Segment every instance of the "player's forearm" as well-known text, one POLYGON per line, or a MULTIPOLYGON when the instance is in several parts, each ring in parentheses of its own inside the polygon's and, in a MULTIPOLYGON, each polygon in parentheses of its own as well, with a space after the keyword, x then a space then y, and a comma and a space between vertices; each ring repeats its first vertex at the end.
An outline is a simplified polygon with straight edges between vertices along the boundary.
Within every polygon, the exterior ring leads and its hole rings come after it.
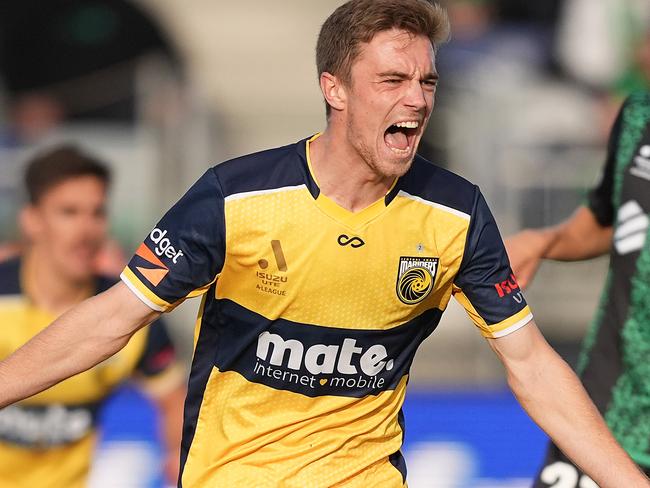
POLYGON ((71 376, 88 369, 109 357, 123 347, 135 331, 151 319, 143 316, 138 322, 114 304, 120 299, 120 291, 112 289, 98 296, 90 298, 64 314, 13 354, 0 363, 0 408, 14 402, 35 394, 71 376))
POLYGON ((609 250, 611 243, 611 227, 603 227, 598 223, 590 210, 585 207, 579 207, 569 219, 556 226, 538 230, 543 249, 542 258, 564 261, 574 261, 588 259, 602 255, 609 250))
POLYGON ((571 369, 549 346, 535 353, 541 356, 527 365, 509 370, 509 384, 522 405, 537 424, 546 431, 563 452, 569 457, 602 488, 635 487, 649 487, 650 483, 617 443, 579 381, 571 369), (538 365, 536 370, 530 369, 532 364, 538 365))
POLYGON ((104 338, 94 328, 103 319, 98 316, 94 305, 95 299, 90 299, 67 312, 0 364, 0 407, 40 392, 66 378, 85 370, 105 359, 122 346, 129 338, 104 338))

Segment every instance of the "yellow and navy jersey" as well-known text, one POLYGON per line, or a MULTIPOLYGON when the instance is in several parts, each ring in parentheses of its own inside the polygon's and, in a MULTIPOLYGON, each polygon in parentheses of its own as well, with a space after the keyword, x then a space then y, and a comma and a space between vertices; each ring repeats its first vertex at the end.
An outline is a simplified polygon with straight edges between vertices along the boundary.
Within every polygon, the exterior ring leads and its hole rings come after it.
MULTIPOLYGON (((31 488, 35 487, 80 488, 85 486, 95 442, 98 416, 102 403, 116 386, 135 374, 152 382, 164 382, 174 360, 174 351, 163 323, 158 323, 148 331, 139 331, 121 352, 92 369, 70 378, 35 396, 0 410, 0 488, 31 488)), ((38 307, 23 293, 21 283, 21 259, 13 259, 0 264, 0 359, 5 358, 52 322, 56 317, 38 307)), ((103 277, 96 277, 96 289, 98 293, 109 288, 116 280, 103 277)))
POLYGON ((497 227, 478 188, 459 177, 418 157, 406 175, 400 178, 386 196, 360 212, 349 212, 321 193, 310 167, 309 141, 247 156, 210 168, 150 232, 122 274, 122 279, 141 300, 157 311, 167 311, 187 297, 203 294, 195 334, 195 347, 185 415, 180 486, 188 488, 221 486, 292 487, 367 486, 404 487, 406 468, 400 450, 405 432, 401 412, 410 366, 420 343, 433 332, 452 294, 461 301, 484 336, 497 338, 520 328, 532 318, 513 276, 497 227))

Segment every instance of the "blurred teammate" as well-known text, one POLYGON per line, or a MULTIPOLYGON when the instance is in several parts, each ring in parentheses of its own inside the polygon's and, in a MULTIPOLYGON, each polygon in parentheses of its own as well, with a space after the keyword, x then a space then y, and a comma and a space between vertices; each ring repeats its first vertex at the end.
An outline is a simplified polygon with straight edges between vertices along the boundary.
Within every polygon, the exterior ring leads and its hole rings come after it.
MULTIPOLYGON (((106 238, 106 197, 109 181, 109 172, 102 164, 71 147, 59 147, 33 159, 27 168, 26 183, 30 201, 21 214, 21 226, 28 242, 21 255, 0 264, 0 358, 6 357, 39 332, 58 316, 85 299, 112 286, 117 280, 94 274, 97 253, 106 238)), ((64 381, 44 392, 0 411, 0 488, 58 487, 63 488, 84 487, 97 435, 97 419, 102 403, 117 386, 132 376, 136 377, 162 408, 172 459, 177 458, 180 440, 180 424, 184 388, 180 387, 182 378, 175 366, 173 348, 163 324, 158 322, 150 330, 137 333, 126 347, 115 356, 92 369, 64 381)), ((40 372, 57 367, 44 357, 32 357, 32 363, 40 372)), ((72 357, 75 353, 73 345, 67 352, 72 357)))
POLYGON ((320 86, 327 105, 328 123, 326 131, 288 146, 246 156, 209 169, 151 231, 122 274, 122 283, 73 309, 15 355, 0 364, 0 406, 29 395, 118 351, 134 332, 187 297, 203 294, 185 414, 181 487, 246 486, 356 486, 405 487, 406 468, 400 450, 404 435, 401 411, 410 365, 419 344, 434 330, 452 294, 459 299, 505 365, 511 387, 532 417, 605 487, 650 487, 650 483, 617 445, 571 370, 544 341, 521 294, 516 293, 505 250, 484 199, 474 185, 414 155, 432 110, 436 85, 435 46, 448 36, 446 13, 425 0, 353 0, 338 8, 323 25, 316 48, 320 86), (45 376, 32 365, 35 356, 52 365, 45 376))
MULTIPOLYGON (((572 217, 555 227, 535 230, 525 230, 505 241, 513 267, 523 287, 532 279, 542 259, 569 261, 585 260, 610 252, 610 266, 599 308, 584 343, 578 367, 583 384, 619 442, 646 473, 650 473, 650 242, 648 238, 650 207, 650 92, 638 92, 627 99, 619 114, 611 133, 607 157, 600 181, 590 193, 586 204, 578 208, 572 217)), ((587 477, 552 443, 547 458, 536 482, 535 487, 563 486, 580 488, 592 487, 587 477)))

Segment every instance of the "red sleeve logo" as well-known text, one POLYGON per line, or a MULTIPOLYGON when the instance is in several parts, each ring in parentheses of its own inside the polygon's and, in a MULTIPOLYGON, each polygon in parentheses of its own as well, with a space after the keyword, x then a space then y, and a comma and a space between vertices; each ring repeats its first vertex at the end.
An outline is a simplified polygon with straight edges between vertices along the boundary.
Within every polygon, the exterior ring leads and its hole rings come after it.
POLYGON ((502 298, 507 295, 509 295, 514 291, 519 290, 519 286, 513 273, 511 273, 508 279, 499 283, 496 283, 494 286, 500 298, 502 298))

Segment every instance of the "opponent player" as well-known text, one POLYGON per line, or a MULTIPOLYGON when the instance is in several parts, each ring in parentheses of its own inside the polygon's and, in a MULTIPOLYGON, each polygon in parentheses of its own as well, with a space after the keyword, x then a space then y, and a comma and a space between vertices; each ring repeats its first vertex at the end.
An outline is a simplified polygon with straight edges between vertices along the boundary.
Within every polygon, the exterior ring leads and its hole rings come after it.
MULTIPOLYGON (((56 148, 34 158, 28 166, 25 179, 30 201, 21 213, 21 226, 29 242, 22 255, 0 264, 0 358, 6 357, 39 332, 58 316, 86 298, 109 288, 117 280, 94 274, 95 257, 105 239, 107 225, 105 210, 109 173, 102 164, 71 147, 56 148)), ((126 347, 111 359, 44 392, 0 411, 0 488, 31 488, 35 487, 72 488, 85 486, 96 438, 98 413, 104 401, 115 387, 134 375, 162 408, 170 451, 169 471, 177 471, 184 389, 180 372, 175 364, 173 348, 163 324, 157 322, 150 330, 137 333, 126 347)), ((33 362, 42 374, 53 366, 46 357, 32 357, 33 362)), ((75 352, 72 345, 67 352, 72 358, 75 352)))
POLYGON ((209 169, 149 234, 123 273, 122 283, 73 309, 0 366, 0 406, 29 395, 116 352, 136 330, 189 296, 203 295, 186 407, 180 485, 186 487, 239 486, 363 486, 404 487, 406 470, 400 451, 404 433, 401 411, 409 370, 416 348, 435 328, 452 294, 462 302, 506 367, 510 386, 529 413, 603 487, 650 487, 650 483, 617 444, 571 370, 544 341, 522 296, 506 290, 512 274, 494 220, 476 186, 414 155, 430 115, 436 86, 435 46, 447 37, 448 23, 444 11, 424 0, 353 0, 339 7, 323 24, 316 49, 321 89, 327 105, 328 123, 325 132, 292 145, 247 156, 209 169), (45 375, 34 363, 36 357, 51 364, 45 375))
MULTIPOLYGON (((506 243, 513 267, 523 286, 532 279, 542 259, 573 261, 588 259, 610 252, 610 266, 599 308, 585 341, 578 367, 583 384, 617 439, 635 461, 650 475, 650 242, 648 238, 650 206, 650 92, 639 92, 628 98, 620 112, 611 133, 607 157, 600 182, 590 193, 586 204, 578 208, 572 217, 555 227, 535 230, 526 230, 508 239, 506 243)), ((561 452, 557 445, 551 444, 544 464, 536 481, 535 487, 565 486, 569 488, 591 487, 589 478, 561 452)))

